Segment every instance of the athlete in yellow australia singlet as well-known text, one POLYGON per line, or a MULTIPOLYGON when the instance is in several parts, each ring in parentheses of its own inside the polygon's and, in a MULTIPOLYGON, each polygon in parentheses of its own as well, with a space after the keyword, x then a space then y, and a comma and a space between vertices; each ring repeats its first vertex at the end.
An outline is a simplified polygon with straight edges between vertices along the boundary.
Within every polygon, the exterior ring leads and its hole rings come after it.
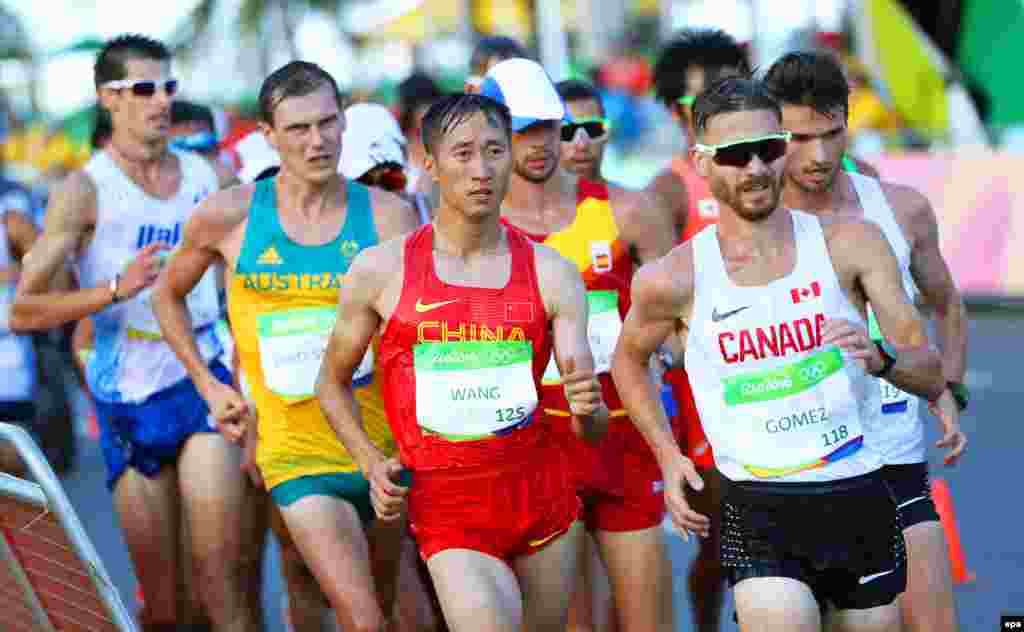
MULTIPOLYGON (((229 284, 228 309, 243 371, 260 417, 257 463, 277 505, 287 505, 324 484, 307 478, 358 470, 326 420, 313 393, 327 334, 333 327, 338 297, 349 263, 360 250, 379 243, 371 210, 369 189, 356 182, 347 183, 348 211, 342 230, 335 239, 319 246, 299 245, 283 232, 278 220, 273 179, 256 182, 244 242, 229 284)), ((368 433, 381 450, 391 454, 395 447, 386 420, 379 386, 372 380, 373 352, 369 351, 356 376, 356 394, 368 433)), ((372 508, 367 504, 355 503, 365 520, 372 517, 372 508)), ((360 474, 349 485, 367 485, 360 474)))
MULTIPOLYGON (((292 62, 272 73, 261 88, 262 131, 282 159, 278 176, 229 189, 202 204, 186 227, 180 250, 172 257, 156 289, 154 303, 164 335, 188 369, 223 433, 252 440, 252 424, 259 426, 255 461, 282 520, 274 528, 282 542, 282 568, 288 580, 291 624, 298 632, 319 629, 323 591, 341 629, 380 629, 391 612, 403 524, 399 521, 370 524, 374 517, 367 484, 321 411, 315 392, 318 373, 350 262, 363 249, 411 230, 417 226, 415 211, 398 197, 342 178, 337 171, 345 122, 334 78, 312 63, 292 62), (248 396, 243 396, 233 387, 212 381, 196 358, 181 300, 206 268, 221 261, 226 265, 229 315, 248 396), (310 569, 296 572, 297 557, 310 569)), ((354 378, 363 421, 377 448, 389 454, 394 450, 378 389, 371 384, 373 361, 369 353, 354 378)))

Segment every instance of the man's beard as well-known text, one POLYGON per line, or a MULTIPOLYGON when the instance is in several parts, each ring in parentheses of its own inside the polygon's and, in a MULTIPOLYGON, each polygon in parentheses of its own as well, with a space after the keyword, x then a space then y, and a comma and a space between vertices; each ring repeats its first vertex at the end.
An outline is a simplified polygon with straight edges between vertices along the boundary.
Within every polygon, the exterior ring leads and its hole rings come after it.
POLYGON ((517 161, 514 165, 514 170, 517 175, 530 182, 536 184, 542 184, 550 180, 558 167, 558 160, 550 157, 547 159, 551 166, 542 174, 538 175, 527 168, 524 164, 530 159, 525 159, 521 162, 517 161))
MULTIPOLYGON (((812 184, 802 181, 791 173, 787 177, 797 188, 806 193, 824 193, 830 191, 834 184, 841 165, 837 164, 831 171, 821 184, 812 184)), ((806 170, 802 170, 796 175, 806 175, 806 170)), ((812 171, 822 171, 819 168, 812 171)))
POLYGON ((743 219, 753 222, 760 222, 771 216, 779 204, 781 193, 780 181, 771 177, 763 177, 749 180, 732 188, 723 180, 713 178, 710 182, 710 187, 715 197, 731 208, 743 219), (767 185, 770 193, 770 204, 764 207, 752 208, 745 205, 743 201, 743 194, 749 191, 754 185, 767 185))

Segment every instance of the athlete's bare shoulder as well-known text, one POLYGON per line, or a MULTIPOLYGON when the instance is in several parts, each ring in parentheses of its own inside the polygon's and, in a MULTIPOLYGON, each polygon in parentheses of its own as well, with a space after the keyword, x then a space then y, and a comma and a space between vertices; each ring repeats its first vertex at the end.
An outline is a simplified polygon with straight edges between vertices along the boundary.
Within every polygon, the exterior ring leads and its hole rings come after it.
POLYGON ((353 300, 364 304, 375 310, 385 320, 390 317, 398 301, 404 281, 404 266, 405 246, 410 234, 397 236, 360 251, 353 260, 346 275, 345 282, 345 293, 351 295, 353 300))
POLYGON ((915 188, 906 185, 888 182, 880 182, 885 196, 908 240, 913 245, 924 235, 931 234, 937 230, 937 219, 931 204, 927 197, 915 188))
POLYGON ((413 206, 399 195, 374 187, 370 191, 375 223, 380 240, 384 241, 411 232, 419 226, 419 217, 413 206))
POLYGON ((870 267, 873 261, 883 257, 894 257, 891 246, 878 225, 865 219, 843 216, 838 217, 827 223, 822 223, 822 228, 827 246, 833 265, 841 279, 846 277, 847 273, 861 271, 870 267))
POLYGON ((695 285, 693 245, 690 241, 676 246, 666 255, 643 265, 635 274, 632 284, 632 304, 642 311, 645 317, 656 319, 679 318, 684 319, 693 298, 695 285))
POLYGON ((349 268, 349 275, 359 275, 382 279, 389 277, 401 272, 404 258, 405 245, 410 236, 409 234, 401 234, 361 250, 353 260, 349 268))
POLYGON ((47 226, 51 225, 55 228, 75 228, 82 230, 91 228, 95 225, 97 218, 97 185, 85 170, 80 169, 69 173, 56 189, 50 199, 45 218, 45 222, 47 226))
POLYGON ((186 236, 196 245, 203 247, 210 247, 220 243, 237 229, 247 219, 255 186, 254 182, 232 186, 215 192, 203 200, 192 213, 186 227, 186 236))

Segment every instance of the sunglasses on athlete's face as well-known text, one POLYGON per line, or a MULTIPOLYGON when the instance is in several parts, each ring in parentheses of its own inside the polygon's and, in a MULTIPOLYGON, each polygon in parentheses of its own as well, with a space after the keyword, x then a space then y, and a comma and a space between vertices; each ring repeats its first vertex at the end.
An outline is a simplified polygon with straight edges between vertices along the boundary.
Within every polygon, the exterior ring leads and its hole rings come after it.
POLYGON ((572 142, 576 136, 577 131, 582 128, 591 140, 599 140, 605 137, 611 128, 610 121, 606 118, 587 118, 564 123, 561 128, 561 138, 562 142, 572 142))
POLYGON ((756 154, 762 162, 769 164, 781 158, 786 152, 787 144, 791 137, 789 131, 750 139, 746 139, 717 145, 694 144, 694 151, 710 156, 717 165, 741 168, 747 166, 756 154))
POLYGON ((162 80, 133 80, 125 79, 106 82, 103 87, 114 89, 130 89, 134 96, 148 98, 155 95, 158 87, 162 87, 165 93, 169 97, 174 96, 177 92, 179 84, 178 80, 173 78, 169 78, 162 80))

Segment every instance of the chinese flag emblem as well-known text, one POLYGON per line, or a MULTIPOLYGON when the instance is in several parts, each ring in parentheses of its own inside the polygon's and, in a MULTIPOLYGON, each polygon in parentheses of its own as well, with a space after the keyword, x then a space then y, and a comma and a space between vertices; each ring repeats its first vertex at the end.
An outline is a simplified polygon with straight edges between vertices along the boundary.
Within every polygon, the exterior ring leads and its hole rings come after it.
POLYGON ((809 286, 791 289, 791 296, 793 303, 797 304, 810 299, 820 297, 821 293, 820 285, 818 281, 812 281, 809 286))

